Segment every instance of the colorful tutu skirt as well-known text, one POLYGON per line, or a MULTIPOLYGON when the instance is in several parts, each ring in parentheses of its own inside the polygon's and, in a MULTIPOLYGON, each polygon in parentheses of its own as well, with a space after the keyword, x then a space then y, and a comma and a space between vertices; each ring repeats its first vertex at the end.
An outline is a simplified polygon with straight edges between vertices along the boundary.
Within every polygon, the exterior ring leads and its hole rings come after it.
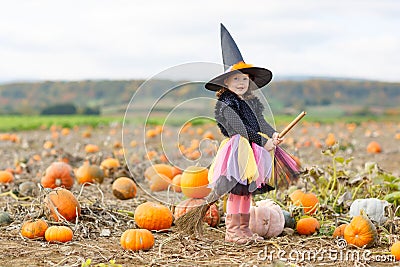
MULTIPOLYGON (((214 188, 219 195, 222 195, 228 192, 239 195, 247 195, 252 193, 259 189, 266 187, 272 172, 272 158, 270 153, 264 148, 254 143, 250 144, 247 139, 238 134, 228 138, 224 139, 221 143, 213 162, 210 167, 208 175, 209 185, 210 188, 214 188)), ((273 187, 268 186, 268 187, 273 189, 273 187)))

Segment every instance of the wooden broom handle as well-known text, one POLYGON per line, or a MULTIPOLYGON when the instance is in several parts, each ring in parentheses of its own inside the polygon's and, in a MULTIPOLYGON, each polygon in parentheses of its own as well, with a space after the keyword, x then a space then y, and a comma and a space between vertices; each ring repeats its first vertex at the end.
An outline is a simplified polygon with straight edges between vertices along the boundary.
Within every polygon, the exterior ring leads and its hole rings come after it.
POLYGON ((278 136, 280 138, 284 137, 287 133, 288 132, 307 114, 306 113, 305 111, 302 111, 295 119, 280 132, 278 136))

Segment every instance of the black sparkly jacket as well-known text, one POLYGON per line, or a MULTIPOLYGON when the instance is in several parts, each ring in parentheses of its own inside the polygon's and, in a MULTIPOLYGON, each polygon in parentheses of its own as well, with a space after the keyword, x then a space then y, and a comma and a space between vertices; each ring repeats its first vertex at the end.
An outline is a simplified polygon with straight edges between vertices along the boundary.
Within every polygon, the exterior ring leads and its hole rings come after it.
POLYGON ((219 128, 224 136, 230 137, 236 134, 239 134, 249 140, 250 143, 255 143, 263 147, 268 140, 257 133, 261 132, 271 137, 275 131, 265 120, 262 113, 265 108, 257 97, 248 100, 244 100, 231 91, 228 90, 223 93, 220 96, 215 107, 215 117, 219 128))

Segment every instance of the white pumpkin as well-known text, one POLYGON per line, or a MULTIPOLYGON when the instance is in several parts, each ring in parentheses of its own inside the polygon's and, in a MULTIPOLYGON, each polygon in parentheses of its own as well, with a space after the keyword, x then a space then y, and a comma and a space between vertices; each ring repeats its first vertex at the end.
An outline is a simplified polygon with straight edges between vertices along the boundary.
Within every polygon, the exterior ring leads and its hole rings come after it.
POLYGON ((267 238, 273 237, 277 236, 282 233, 285 224, 285 220, 284 215, 280 206, 270 199, 265 200, 257 201, 255 206, 251 206, 250 211, 250 217, 249 226, 252 232, 256 233, 260 236, 267 238))
POLYGON ((365 199, 357 199, 351 204, 349 214, 353 217, 359 215, 361 210, 364 210, 365 212, 372 221, 374 221, 380 225, 382 225, 387 219, 387 217, 385 217, 385 207, 390 205, 387 201, 374 198, 369 198, 365 199))

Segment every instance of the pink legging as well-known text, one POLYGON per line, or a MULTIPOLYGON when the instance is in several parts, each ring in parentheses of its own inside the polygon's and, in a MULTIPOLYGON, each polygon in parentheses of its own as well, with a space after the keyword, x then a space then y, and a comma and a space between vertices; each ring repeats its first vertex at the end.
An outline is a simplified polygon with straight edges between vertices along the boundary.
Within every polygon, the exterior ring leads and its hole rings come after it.
POLYGON ((236 214, 240 213, 243 214, 247 214, 250 212, 251 200, 251 195, 245 195, 243 196, 230 193, 227 202, 226 211, 227 209, 227 214, 236 214))

